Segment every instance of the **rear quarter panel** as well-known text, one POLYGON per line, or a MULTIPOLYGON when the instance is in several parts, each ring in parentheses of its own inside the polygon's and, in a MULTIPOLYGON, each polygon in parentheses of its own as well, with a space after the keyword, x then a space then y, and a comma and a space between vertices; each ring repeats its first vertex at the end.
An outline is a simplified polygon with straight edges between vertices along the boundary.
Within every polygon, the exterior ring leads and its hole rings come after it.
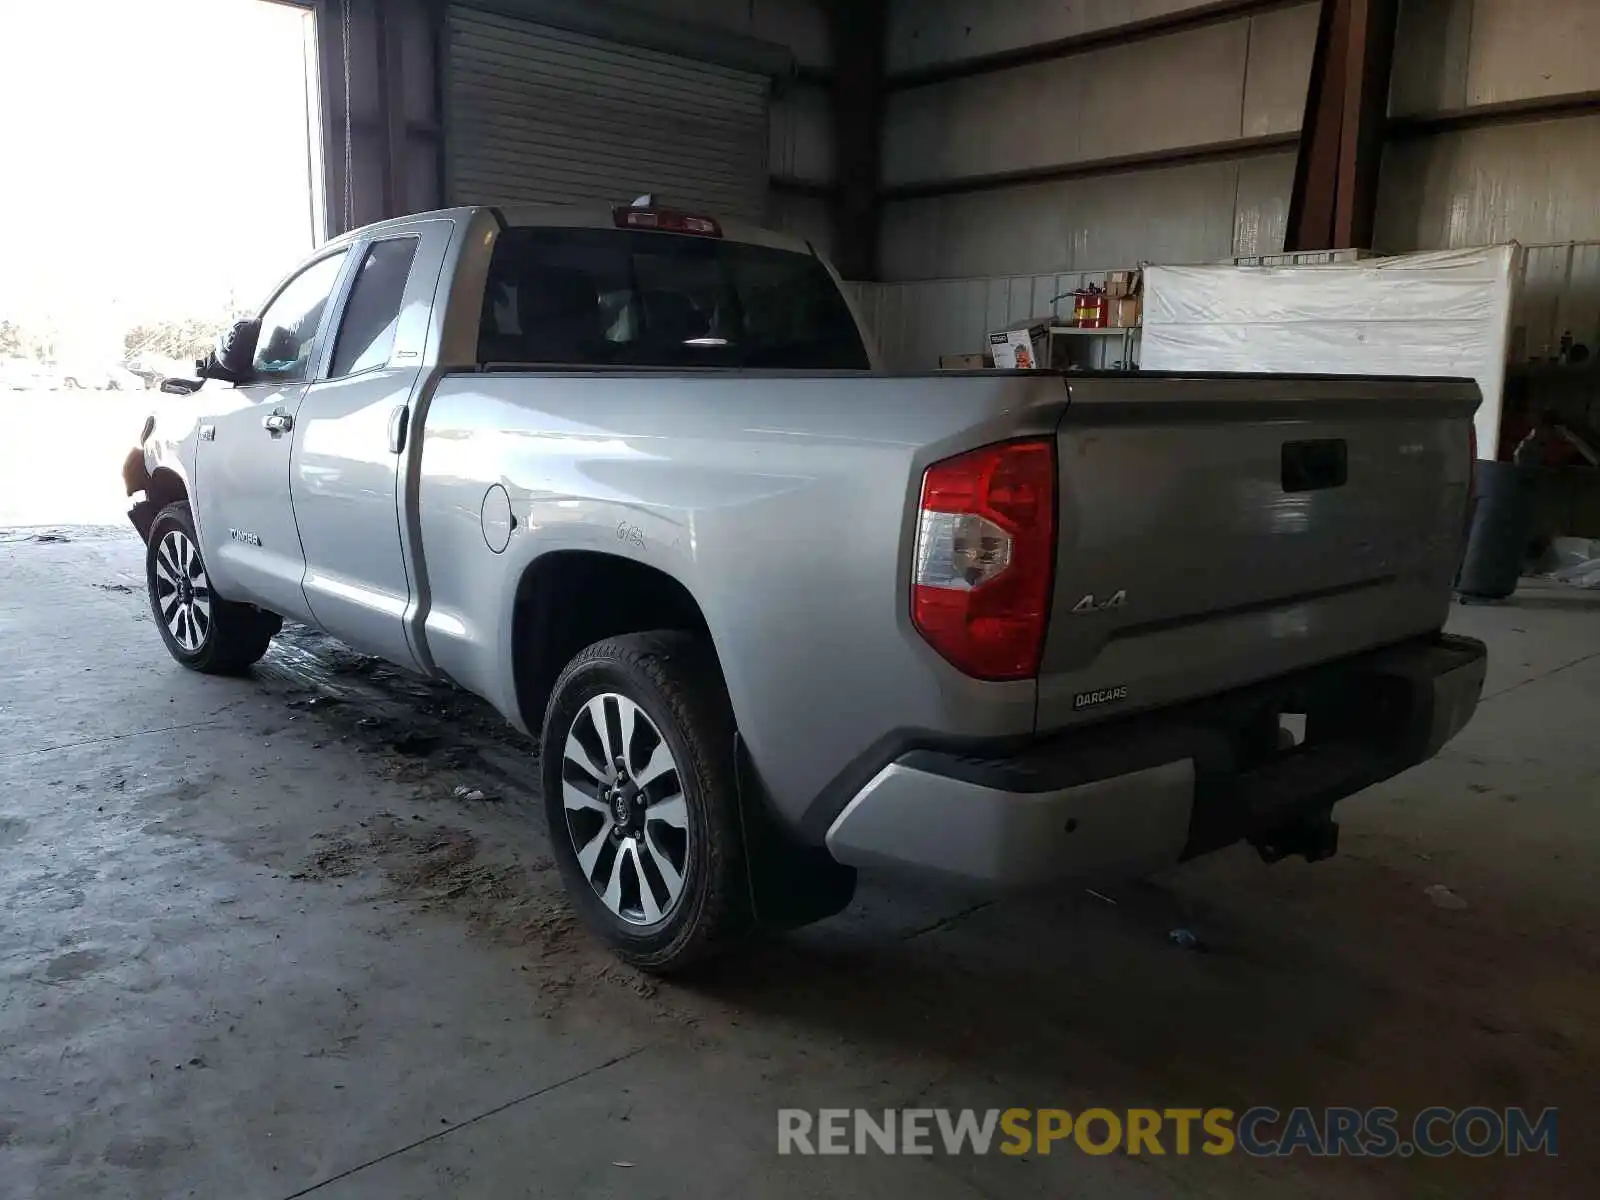
POLYGON ((434 665, 527 728, 543 716, 517 711, 511 633, 515 594, 524 572, 547 552, 580 549, 637 560, 677 578, 695 598, 707 620, 744 740, 778 811, 798 825, 818 794, 872 744, 894 729, 976 737, 1026 735, 1034 723, 1035 683, 981 683, 964 678, 927 647, 910 625, 907 585, 914 513, 924 466, 963 449, 1008 437, 1052 434, 1067 396, 1061 378, 1000 373, 903 378, 866 375, 601 374, 555 373, 457 373, 442 377, 427 409, 420 463, 419 516, 430 600, 423 624, 434 665), (504 553, 491 552, 480 528, 485 494, 497 484, 509 494, 516 529, 504 553))

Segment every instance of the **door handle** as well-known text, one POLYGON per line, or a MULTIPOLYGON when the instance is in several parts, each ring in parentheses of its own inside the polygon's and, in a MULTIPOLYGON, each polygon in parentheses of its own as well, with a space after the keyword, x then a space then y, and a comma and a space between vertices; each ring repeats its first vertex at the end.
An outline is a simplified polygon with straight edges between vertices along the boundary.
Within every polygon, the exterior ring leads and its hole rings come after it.
POLYGON ((391 453, 400 455, 405 449, 409 420, 409 408, 402 405, 392 411, 388 424, 388 448, 391 453))
POLYGON ((294 416, 280 409, 275 411, 263 419, 263 426, 272 436, 277 437, 292 430, 294 426, 294 416))
POLYGON ((1281 449, 1281 482, 1285 493, 1299 493, 1343 487, 1348 477, 1348 445, 1343 438, 1284 442, 1281 449))

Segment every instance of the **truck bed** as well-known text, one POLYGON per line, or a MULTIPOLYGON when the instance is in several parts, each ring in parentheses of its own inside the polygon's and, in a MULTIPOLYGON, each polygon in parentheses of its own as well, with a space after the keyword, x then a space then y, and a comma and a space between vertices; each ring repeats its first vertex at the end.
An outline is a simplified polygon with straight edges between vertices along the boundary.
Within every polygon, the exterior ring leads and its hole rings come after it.
MULTIPOLYGON (((424 641, 436 667, 516 713, 499 654, 510 597, 484 591, 478 527, 486 486, 502 486, 523 529, 505 560, 579 548, 635 558, 682 583, 706 616, 745 739, 778 809, 813 836, 862 774, 900 748, 937 742, 985 745, 1200 697, 1440 628, 1465 519, 1474 385, 1463 381, 1005 372, 928 373, 523 368, 449 372, 440 379, 421 420, 418 536, 427 549, 424 641), (935 653, 912 625, 908 587, 923 472, 934 462, 985 444, 1022 437, 1057 439, 1058 541, 1050 619, 1039 678, 995 683, 968 678, 935 653)), ((522 568, 508 560, 495 569, 514 581, 522 568)))

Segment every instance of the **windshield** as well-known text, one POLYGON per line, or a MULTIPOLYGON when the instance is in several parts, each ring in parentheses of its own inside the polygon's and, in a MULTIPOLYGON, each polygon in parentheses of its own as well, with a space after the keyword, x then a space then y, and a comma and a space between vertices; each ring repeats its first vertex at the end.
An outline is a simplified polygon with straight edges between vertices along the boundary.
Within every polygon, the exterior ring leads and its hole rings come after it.
POLYGON ((852 316, 830 273, 815 256, 713 238, 655 232, 560 228, 513 228, 501 233, 493 253, 479 336, 479 360, 486 363, 795 369, 867 369, 871 365, 852 316))

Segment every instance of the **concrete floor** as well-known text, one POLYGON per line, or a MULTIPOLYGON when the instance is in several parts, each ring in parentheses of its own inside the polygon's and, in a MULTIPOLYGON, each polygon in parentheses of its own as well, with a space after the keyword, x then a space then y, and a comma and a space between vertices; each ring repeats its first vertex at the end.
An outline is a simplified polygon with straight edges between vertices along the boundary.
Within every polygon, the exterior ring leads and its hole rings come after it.
POLYGON ((1142 885, 1001 905, 869 886, 844 917, 762 947, 693 986, 657 984, 616 965, 570 926, 534 807, 530 750, 459 693, 410 681, 299 631, 281 640, 251 680, 202 679, 169 662, 145 607, 139 544, 126 532, 73 528, 62 542, 0 532, 0 1196, 154 1197, 753 1196, 1435 1196, 1600 1195, 1600 1155, 1586 1131, 1600 1095, 1600 810, 1597 806, 1600 612, 1586 596, 1537 590, 1504 607, 1459 610, 1455 626, 1491 642, 1490 694, 1473 725, 1436 761, 1342 805, 1343 853, 1329 863, 1265 866, 1239 848, 1142 885), (1192 1157, 778 1158, 778 1107, 1260 1105, 1561 1106, 1561 1159, 1332 1161, 1192 1157), (1199 931, 1211 952, 1187 952, 1166 939, 1179 923, 1199 931), (1468 907, 1438 908, 1423 891, 1446 883, 1468 907), (464 784, 498 799, 456 800, 464 784))

